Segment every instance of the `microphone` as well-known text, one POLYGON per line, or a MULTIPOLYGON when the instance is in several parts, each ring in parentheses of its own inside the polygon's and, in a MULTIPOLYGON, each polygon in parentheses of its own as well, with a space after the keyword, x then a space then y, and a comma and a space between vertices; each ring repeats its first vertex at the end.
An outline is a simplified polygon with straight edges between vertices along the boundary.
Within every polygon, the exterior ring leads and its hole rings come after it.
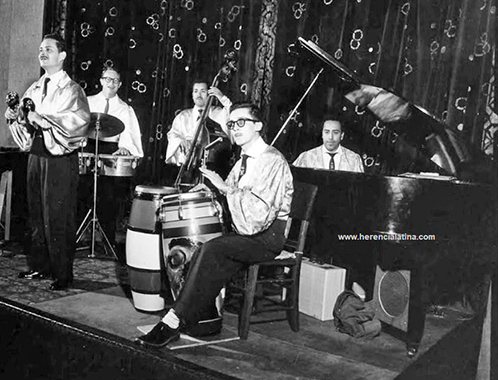
POLYGON ((204 147, 205 151, 209 150, 214 146, 219 143, 223 141, 223 139, 221 136, 219 137, 209 144, 204 147))

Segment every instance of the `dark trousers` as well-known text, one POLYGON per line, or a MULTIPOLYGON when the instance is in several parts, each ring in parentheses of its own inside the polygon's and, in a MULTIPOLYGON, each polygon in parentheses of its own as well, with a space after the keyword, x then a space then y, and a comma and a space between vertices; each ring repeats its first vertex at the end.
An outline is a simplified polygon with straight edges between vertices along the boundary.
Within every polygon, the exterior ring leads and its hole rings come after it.
POLYGON ((28 159, 27 192, 30 232, 31 238, 28 259, 28 266, 33 270, 50 272, 55 279, 63 281, 70 281, 73 277, 73 266, 76 244, 76 219, 78 171, 78 155, 74 153, 66 156, 54 157, 47 157, 30 154, 28 159))
POLYGON ((282 250, 285 240, 284 235, 285 221, 276 220, 269 229, 262 233, 252 236, 245 236, 234 234, 230 234, 213 239, 205 243, 192 260, 186 281, 173 308, 178 316, 188 325, 198 322, 206 312, 212 309, 215 299, 227 281, 241 270, 254 263, 273 259, 282 250))

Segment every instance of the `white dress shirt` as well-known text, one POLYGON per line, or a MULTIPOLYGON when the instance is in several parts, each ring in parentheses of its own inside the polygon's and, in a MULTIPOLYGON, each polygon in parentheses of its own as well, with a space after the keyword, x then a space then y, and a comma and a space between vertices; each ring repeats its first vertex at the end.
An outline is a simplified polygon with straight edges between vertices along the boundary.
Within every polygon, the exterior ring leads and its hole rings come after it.
MULTIPOLYGON (((196 131, 197 125, 197 120, 200 114, 199 110, 202 108, 195 106, 192 108, 186 109, 182 111, 174 118, 171 129, 167 132, 168 144, 166 152, 165 162, 180 165, 184 163, 187 155, 183 153, 178 149, 183 141, 192 141, 196 131)), ((211 107, 208 114, 209 118, 219 124, 227 136, 230 136, 226 127, 226 124, 229 119, 229 111, 232 103, 227 96, 223 96, 220 101, 224 107, 211 107)))
MULTIPOLYGON (((143 157, 143 150, 142 146, 141 133, 137 117, 132 107, 122 100, 117 95, 109 99, 109 105, 108 114, 117 118, 123 122, 125 128, 121 134, 107 138, 101 140, 111 142, 117 142, 119 148, 124 148, 128 150, 132 156, 143 157)), ((106 104, 106 99, 102 91, 100 93, 88 97, 89 106, 91 112, 104 112, 106 104)))

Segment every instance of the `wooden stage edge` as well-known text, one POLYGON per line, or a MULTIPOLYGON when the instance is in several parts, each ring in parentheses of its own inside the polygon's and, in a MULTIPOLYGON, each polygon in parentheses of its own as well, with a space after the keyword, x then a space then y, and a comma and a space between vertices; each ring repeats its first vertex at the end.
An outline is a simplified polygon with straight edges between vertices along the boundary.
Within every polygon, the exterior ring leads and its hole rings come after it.
POLYGON ((156 354, 153 350, 146 350, 134 345, 131 341, 79 323, 67 320, 16 302, 0 297, 0 350, 3 358, 0 362, 0 374, 8 378, 25 379, 111 379, 115 380, 126 379, 163 379, 168 378, 181 379, 235 379, 235 378, 182 360, 173 356, 156 354))
MULTIPOLYGON (((23 304, 0 297, 0 349, 3 359, 0 363, 0 374, 2 378, 13 379, 115 379, 119 380, 144 379, 235 379, 235 377, 200 366, 163 352, 143 349, 131 341, 107 332, 53 315, 23 304)), ((478 375, 479 352, 482 348, 481 335, 485 313, 461 324, 415 360, 401 373, 396 376, 396 380, 419 379, 474 379, 483 380, 491 378, 478 375)), ((496 361, 491 358, 491 366, 483 373, 494 373, 496 361)))

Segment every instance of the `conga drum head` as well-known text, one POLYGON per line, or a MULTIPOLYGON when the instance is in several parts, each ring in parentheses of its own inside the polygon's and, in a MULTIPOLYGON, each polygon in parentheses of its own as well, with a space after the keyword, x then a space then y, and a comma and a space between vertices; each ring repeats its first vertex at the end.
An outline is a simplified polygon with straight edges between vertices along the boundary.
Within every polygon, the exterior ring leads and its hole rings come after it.
POLYGON ((154 200, 156 199, 161 200, 165 195, 178 193, 178 190, 174 187, 161 186, 143 185, 137 185, 135 188, 135 197, 143 199, 149 199, 154 200))
POLYGON ((178 194, 168 195, 164 196, 162 204, 164 205, 168 204, 169 205, 177 205, 184 204, 188 202, 205 202, 205 200, 213 198, 212 192, 206 191, 200 191, 198 192, 190 192, 178 194))
POLYGON ((163 196, 162 203, 159 219, 162 222, 172 222, 176 220, 194 219, 208 217, 212 217, 219 218, 220 210, 211 192, 203 191, 198 192, 186 193, 163 196))

